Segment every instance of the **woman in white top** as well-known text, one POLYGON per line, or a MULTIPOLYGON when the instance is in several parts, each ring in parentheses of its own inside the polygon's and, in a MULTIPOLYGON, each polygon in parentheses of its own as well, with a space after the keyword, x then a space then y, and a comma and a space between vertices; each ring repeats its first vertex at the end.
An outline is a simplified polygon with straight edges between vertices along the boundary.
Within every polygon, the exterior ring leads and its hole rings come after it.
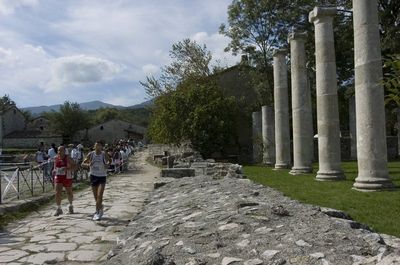
POLYGON ((93 220, 96 221, 101 219, 103 215, 103 205, 102 203, 103 199, 103 195, 106 183, 107 171, 108 166, 110 165, 111 161, 106 152, 103 151, 103 146, 101 142, 96 142, 94 146, 95 150, 89 153, 83 162, 83 165, 90 168, 90 179, 93 193, 96 204, 96 211, 93 217, 93 220))

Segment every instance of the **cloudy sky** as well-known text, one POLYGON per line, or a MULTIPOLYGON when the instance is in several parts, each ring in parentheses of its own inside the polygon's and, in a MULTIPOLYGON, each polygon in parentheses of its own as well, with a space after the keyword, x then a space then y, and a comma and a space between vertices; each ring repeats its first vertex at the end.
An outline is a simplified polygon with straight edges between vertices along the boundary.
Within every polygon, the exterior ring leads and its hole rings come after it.
POLYGON ((227 7, 232 0, 0 0, 0 95, 9 94, 19 107, 59 104, 66 100, 77 102, 100 100, 112 104, 128 106, 143 102, 147 98, 138 81, 144 80, 146 75, 159 73, 160 67, 169 63, 168 52, 172 44, 185 38, 189 37, 201 43, 205 43, 213 54, 214 61, 219 61, 222 66, 233 65, 238 59, 222 51, 229 41, 218 33, 218 26, 226 20, 227 7))

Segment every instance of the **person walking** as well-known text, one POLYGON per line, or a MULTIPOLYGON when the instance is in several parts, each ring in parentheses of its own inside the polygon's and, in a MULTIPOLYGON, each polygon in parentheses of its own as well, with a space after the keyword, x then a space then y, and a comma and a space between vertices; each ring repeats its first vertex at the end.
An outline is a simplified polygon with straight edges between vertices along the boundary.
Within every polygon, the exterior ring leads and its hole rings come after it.
POLYGON ((72 175, 71 173, 74 169, 76 165, 74 161, 70 157, 65 154, 65 147, 61 145, 58 149, 58 153, 56 157, 54 163, 54 172, 55 178, 54 176, 55 190, 55 197, 57 208, 54 216, 58 216, 63 213, 62 208, 61 210, 62 192, 63 188, 65 188, 67 195, 69 203, 69 207, 68 209, 70 214, 74 213, 73 206, 73 202, 72 179, 72 175))
POLYGON ((103 196, 105 188, 106 183, 107 171, 108 166, 111 164, 111 160, 106 152, 103 151, 103 146, 101 142, 96 142, 94 146, 94 151, 90 152, 85 159, 83 163, 84 166, 90 168, 90 180, 95 201, 96 205, 96 211, 93 217, 93 221, 97 221, 101 219, 103 215, 103 196))
POLYGON ((57 151, 56 146, 53 142, 51 145, 51 147, 48 151, 48 155, 47 153, 48 159, 48 168, 47 172, 50 174, 49 178, 53 177, 52 175, 52 171, 54 168, 54 164, 55 158, 57 155, 57 151))

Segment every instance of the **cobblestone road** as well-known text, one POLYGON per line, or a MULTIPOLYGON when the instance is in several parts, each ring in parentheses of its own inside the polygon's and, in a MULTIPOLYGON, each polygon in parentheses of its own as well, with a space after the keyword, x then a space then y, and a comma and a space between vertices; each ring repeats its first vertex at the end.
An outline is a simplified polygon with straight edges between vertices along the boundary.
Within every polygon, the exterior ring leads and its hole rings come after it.
MULTIPOLYGON (((74 206, 75 214, 65 214, 58 217, 53 217, 55 205, 48 206, 7 227, 4 231, 0 232, 0 264, 84 264, 98 264, 106 259, 110 248, 117 242, 120 232, 127 226, 129 222, 141 209, 159 174, 159 169, 145 163, 146 153, 142 153, 132 158, 133 162, 128 173, 123 174, 109 178, 104 196, 104 218, 98 222, 91 221, 94 211, 94 199, 90 188, 75 194, 74 206)), ((63 213, 67 212, 67 200, 63 199, 63 213)))

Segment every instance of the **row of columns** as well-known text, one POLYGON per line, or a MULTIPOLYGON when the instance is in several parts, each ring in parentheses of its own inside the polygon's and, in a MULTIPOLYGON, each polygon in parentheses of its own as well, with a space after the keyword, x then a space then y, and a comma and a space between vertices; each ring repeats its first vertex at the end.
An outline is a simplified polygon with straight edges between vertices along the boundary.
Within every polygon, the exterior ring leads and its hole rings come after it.
MULTIPOLYGON (((356 117, 351 117, 356 123, 357 146, 352 148, 357 150, 358 168, 358 176, 354 185, 355 189, 367 191, 391 188, 393 185, 387 172, 387 153, 385 123, 384 98, 381 82, 382 76, 382 66, 378 22, 377 4, 376 0, 353 0, 354 41, 355 61, 355 101, 356 117)), ((319 169, 316 176, 316 180, 327 181, 345 179, 341 164, 340 133, 337 87, 337 79, 333 27, 333 19, 337 12, 336 7, 316 7, 309 13, 309 21, 315 25, 316 87, 318 145, 319 169)), ((291 59, 291 79, 293 142, 293 164, 290 173, 295 175, 312 172, 313 148, 313 129, 310 86, 308 82, 305 47, 306 33, 293 32, 288 37, 291 59)), ((261 112, 253 115, 253 122, 262 125, 256 129, 264 143, 263 162, 268 165, 275 165, 275 169, 289 168, 292 164, 291 159, 287 68, 286 59, 287 51, 282 49, 276 49, 273 54, 274 76, 274 113, 271 107, 263 107, 261 112)))

